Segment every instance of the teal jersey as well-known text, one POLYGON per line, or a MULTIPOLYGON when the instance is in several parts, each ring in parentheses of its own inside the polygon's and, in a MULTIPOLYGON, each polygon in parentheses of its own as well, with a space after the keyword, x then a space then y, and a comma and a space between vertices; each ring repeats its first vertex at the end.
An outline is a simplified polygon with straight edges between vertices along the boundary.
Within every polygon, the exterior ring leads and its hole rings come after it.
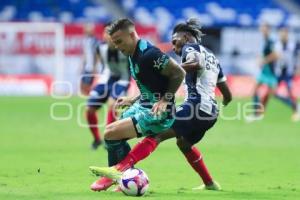
POLYGON ((151 44, 145 40, 142 39, 138 41, 136 49, 133 55, 129 57, 131 75, 136 82, 141 94, 140 102, 148 102, 152 104, 156 102, 166 93, 169 81, 167 77, 161 74, 161 70, 165 68, 169 61, 169 56, 162 52, 156 47, 151 44))
MULTIPOLYGON (((263 49, 263 56, 264 58, 270 55, 274 50, 274 43, 270 38, 266 38, 265 41, 263 49)), ((262 67, 265 68, 270 68, 267 70, 270 70, 273 74, 274 72, 274 62, 268 64, 266 64, 262 67)))
POLYGON ((135 80, 140 91, 141 95, 139 102, 136 102, 131 106, 122 114, 121 118, 132 118, 133 123, 135 127, 138 137, 144 136, 155 135, 163 132, 170 128, 174 122, 174 118, 172 114, 172 110, 174 109, 174 101, 167 106, 167 110, 159 115, 154 115, 151 110, 154 103, 160 100, 163 95, 167 92, 169 81, 168 77, 164 76, 161 72, 167 65, 169 61, 169 57, 154 46, 148 42, 144 40, 138 40, 137 46, 133 55, 129 57, 131 75, 135 80))
MULTIPOLYGON (((277 85, 277 79, 274 72, 275 62, 271 62, 273 63, 266 64, 263 66, 260 74, 257 79, 257 82, 263 84, 267 85, 271 88, 275 88, 277 85)), ((270 38, 266 38, 265 41, 263 49, 263 56, 264 58, 270 55, 274 50, 274 43, 270 38)))

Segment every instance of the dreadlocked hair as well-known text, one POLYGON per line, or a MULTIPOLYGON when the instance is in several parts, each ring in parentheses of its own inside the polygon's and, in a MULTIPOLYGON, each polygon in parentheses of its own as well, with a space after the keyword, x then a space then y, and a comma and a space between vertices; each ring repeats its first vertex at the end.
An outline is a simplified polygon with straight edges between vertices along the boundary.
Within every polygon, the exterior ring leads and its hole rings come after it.
POLYGON ((200 43, 201 41, 201 37, 204 35, 201 30, 201 26, 199 21, 195 18, 190 18, 192 19, 188 19, 185 23, 180 23, 175 26, 173 30, 173 34, 179 32, 186 32, 190 33, 193 37, 195 37, 198 42, 200 43))

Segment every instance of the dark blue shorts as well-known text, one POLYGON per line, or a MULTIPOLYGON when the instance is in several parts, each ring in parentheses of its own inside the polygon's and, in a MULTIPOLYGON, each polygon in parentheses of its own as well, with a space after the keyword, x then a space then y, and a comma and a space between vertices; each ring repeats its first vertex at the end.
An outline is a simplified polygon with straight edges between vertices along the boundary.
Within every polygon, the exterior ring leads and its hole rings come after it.
POLYGON ((288 88, 291 88, 292 87, 293 77, 292 75, 283 74, 276 79, 278 79, 278 83, 280 83, 282 81, 286 83, 288 88))
POLYGON ((208 114, 200 110, 198 105, 197 104, 185 102, 185 103, 180 106, 176 109, 176 118, 172 128, 176 133, 177 138, 178 137, 182 137, 192 145, 195 144, 201 140, 205 134, 207 130, 214 126, 214 125, 217 120, 217 114, 214 116, 208 114))
POLYGON ((110 77, 107 83, 105 84, 101 83, 101 84, 96 85, 90 93, 89 98, 87 103, 89 107, 90 106, 99 108, 100 107, 106 102, 109 97, 111 97, 114 99, 116 99, 122 96, 124 96, 129 86, 129 81, 123 81, 119 80, 119 77, 110 77))
POLYGON ((83 71, 81 75, 81 83, 83 83, 87 85, 92 85, 94 80, 95 75, 91 72, 85 71, 83 71))

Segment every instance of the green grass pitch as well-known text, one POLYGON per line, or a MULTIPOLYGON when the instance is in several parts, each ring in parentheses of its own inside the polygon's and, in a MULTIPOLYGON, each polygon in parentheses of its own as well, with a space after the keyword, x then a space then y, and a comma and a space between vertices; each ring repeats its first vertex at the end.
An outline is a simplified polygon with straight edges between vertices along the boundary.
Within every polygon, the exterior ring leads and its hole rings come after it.
MULTIPOLYGON (((220 119, 214 128, 208 132, 203 140, 197 145, 201 150, 207 165, 212 175, 223 186, 223 191, 219 192, 207 191, 192 191, 191 188, 200 184, 201 182, 198 176, 187 163, 177 148, 174 139, 161 144, 151 156, 135 166, 146 171, 150 179, 150 187, 148 193, 142 198, 157 200, 161 199, 186 200, 203 199, 207 200, 246 199, 264 200, 273 199, 281 200, 288 199, 300 199, 300 123, 294 123, 290 121, 291 111, 284 105, 272 99, 267 109, 265 119, 259 122, 248 124, 243 121, 243 115, 247 110, 246 106, 247 100, 235 100, 224 112, 222 118, 231 118, 231 120, 220 119)), ((77 98, 57 101, 48 97, 0 97, 0 200, 26 199, 31 200, 38 199, 61 200, 80 200, 105 199, 109 200, 124 199, 137 199, 133 197, 126 197, 122 193, 104 192, 99 193, 90 191, 89 186, 96 178, 88 171, 88 166, 93 165, 106 166, 106 150, 102 147, 97 151, 90 151, 91 136, 88 129, 80 126, 78 122, 84 123, 82 110, 84 106, 84 100, 77 98), (51 118, 51 108, 55 117, 66 118, 63 120, 55 120, 51 118)), ((132 140, 131 145, 138 141, 132 140)))

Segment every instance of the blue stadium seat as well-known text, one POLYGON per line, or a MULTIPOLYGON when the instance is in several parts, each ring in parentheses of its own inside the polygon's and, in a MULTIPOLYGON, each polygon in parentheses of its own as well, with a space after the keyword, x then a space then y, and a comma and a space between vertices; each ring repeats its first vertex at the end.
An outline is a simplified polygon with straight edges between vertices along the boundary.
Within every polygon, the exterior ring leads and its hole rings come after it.
MULTIPOLYGON (((176 21, 180 19, 185 20, 190 17, 195 17, 199 18, 205 26, 255 26, 262 21, 266 21, 273 25, 278 26, 284 24, 290 15, 290 13, 274 1, 272 0, 242 0, 244 1, 236 0, 203 0, 199 1, 191 0, 178 1, 160 0, 154 0, 150 1, 146 0, 119 0, 120 4, 134 3, 134 9, 129 10, 128 13, 130 15, 136 20, 142 23, 148 24, 152 21, 159 27, 163 24, 173 26, 176 21), (157 11, 160 7, 164 7, 164 16, 170 16, 166 18, 161 17, 161 10, 159 16, 157 11), (274 13, 275 17, 274 18, 270 17, 270 13, 274 13), (141 8, 146 14, 140 13, 141 8), (147 16, 143 20, 142 15, 147 16), (172 20, 167 22, 166 20, 172 20)), ((168 27, 165 28, 167 31, 168 27)))
POLYGON ((92 0, 32 0, 28 1, 12 0, 1 0, 0 5, 0 21, 28 21, 32 13, 37 13, 42 16, 42 20, 52 19, 55 21, 60 21, 61 13, 68 13, 75 18, 73 22, 84 19, 88 21, 106 22, 107 20, 111 20, 112 16, 108 13, 100 16, 96 15, 91 18, 84 16, 84 10, 89 7, 93 7, 98 8, 103 6, 98 3, 94 3, 96 2, 92 0), (16 11, 11 18, 7 18, 11 9, 12 6, 16 11))
MULTIPOLYGON (((162 36, 169 35, 170 28, 179 20, 185 20, 191 17, 198 17, 204 26, 256 26, 260 21, 271 20, 269 23, 276 26, 282 25, 287 22, 291 14, 273 0, 208 0, 195 1, 195 0, 140 0, 116 0, 124 9, 127 14, 137 21, 143 24, 153 25, 157 26, 162 36), (275 17, 271 16, 273 13, 275 17)), ((12 0, 0 0, 0 21, 24 21, 29 20, 32 15, 37 16, 41 16, 41 20, 62 21, 67 18, 71 18, 75 22, 89 21, 106 22, 113 18, 111 12, 106 12, 105 8, 98 1, 90 0, 32 0, 28 1, 12 0)))

